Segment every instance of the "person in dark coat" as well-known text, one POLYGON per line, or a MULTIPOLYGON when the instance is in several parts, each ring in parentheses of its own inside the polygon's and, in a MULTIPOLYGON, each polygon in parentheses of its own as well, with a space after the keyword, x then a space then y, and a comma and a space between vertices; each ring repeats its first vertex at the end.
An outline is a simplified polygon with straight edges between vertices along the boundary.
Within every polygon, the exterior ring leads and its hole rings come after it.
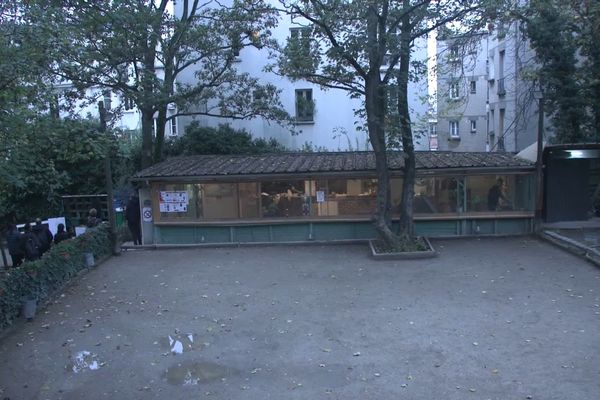
POLYGON ((502 178, 498 178, 496 184, 489 189, 488 194, 488 211, 497 211, 499 206, 500 200, 506 200, 502 190, 504 182, 502 178))
POLYGON ((32 230, 31 226, 28 222, 24 228, 24 233, 22 236, 21 246, 25 256, 25 260, 30 261, 38 260, 41 256, 41 246, 37 236, 32 230))
POLYGON ((54 243, 57 244, 61 242, 62 241, 69 239, 70 237, 69 233, 65 231, 65 225, 61 223, 57 225, 57 232, 55 236, 54 237, 54 243))
POLYGON ((8 250, 12 260, 13 267, 17 267, 22 263, 25 256, 22 246, 22 235, 14 224, 8 224, 7 242, 8 250))
POLYGON ((53 236, 49 229, 47 225, 43 225, 41 219, 37 217, 35 226, 32 229, 33 233, 37 236, 40 246, 41 255, 50 249, 53 240, 53 236))
POLYGON ((101 219, 97 217, 97 209, 93 208, 89 210, 89 214, 87 220, 87 227, 90 228, 98 226, 102 221, 101 219))
POLYGON ((138 196, 131 196, 127 204, 125 212, 125 217, 127 221, 128 227, 132 235, 134 245, 142 245, 141 229, 140 222, 141 222, 141 218, 139 200, 138 196))

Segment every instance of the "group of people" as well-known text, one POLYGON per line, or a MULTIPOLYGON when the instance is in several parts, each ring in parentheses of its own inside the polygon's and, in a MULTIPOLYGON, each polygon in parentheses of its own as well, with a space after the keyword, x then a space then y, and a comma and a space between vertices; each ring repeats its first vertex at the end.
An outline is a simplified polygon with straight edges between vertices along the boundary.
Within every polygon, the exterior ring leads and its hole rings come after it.
MULTIPOLYGON (((53 235, 48 226, 43 224, 41 219, 37 218, 33 226, 29 223, 25 224, 23 231, 21 233, 15 224, 9 224, 7 227, 7 245, 12 261, 13 268, 19 266, 25 261, 31 261, 39 259, 43 254, 51 248, 52 244, 57 244, 67 239, 71 238, 72 235, 67 232, 64 224, 60 223, 57 227, 57 233, 53 235)), ((140 224, 141 220, 139 201, 138 196, 131 196, 127 205, 125 213, 125 217, 135 245, 141 245, 142 241, 140 224)), ((93 208, 89 210, 87 219, 85 223, 89 229, 97 226, 102 223, 102 219, 98 217, 97 209, 93 208)))
POLYGON ((56 244, 71 237, 65 229, 65 224, 58 224, 56 236, 52 234, 47 225, 42 224, 41 219, 37 218, 34 227, 29 223, 25 224, 22 234, 14 224, 9 224, 8 228, 7 243, 10 256, 11 256, 13 267, 21 265, 24 260, 31 261, 39 259, 45 252, 49 250, 52 244, 56 244))

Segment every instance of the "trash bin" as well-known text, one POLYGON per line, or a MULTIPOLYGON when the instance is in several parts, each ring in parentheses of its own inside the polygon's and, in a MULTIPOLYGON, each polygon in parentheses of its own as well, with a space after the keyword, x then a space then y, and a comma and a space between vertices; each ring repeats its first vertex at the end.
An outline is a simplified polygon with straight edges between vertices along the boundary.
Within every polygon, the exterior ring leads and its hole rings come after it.
POLYGON ((115 214, 116 226, 119 227, 124 225, 125 223, 123 208, 120 207, 115 209, 115 214))

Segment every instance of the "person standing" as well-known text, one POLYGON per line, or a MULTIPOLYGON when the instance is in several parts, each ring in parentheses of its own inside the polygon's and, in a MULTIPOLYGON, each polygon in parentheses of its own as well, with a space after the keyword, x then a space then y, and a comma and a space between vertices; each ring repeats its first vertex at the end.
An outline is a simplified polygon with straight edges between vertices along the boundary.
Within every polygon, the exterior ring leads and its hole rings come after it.
POLYGON ((102 221, 101 219, 97 217, 97 209, 93 208, 89 210, 87 221, 87 227, 90 228, 98 226, 102 221))
POLYGON ((33 232, 37 237, 40 244, 40 255, 44 253, 50 249, 51 244, 53 240, 53 236, 49 229, 47 225, 43 225, 41 219, 37 217, 35 225, 32 229, 33 232))
POLYGON ((28 222, 24 228, 24 233, 22 236, 22 244, 21 244, 24 255, 27 261, 32 261, 36 260, 40 258, 42 253, 41 254, 40 248, 41 246, 37 236, 36 236, 32 230, 31 226, 28 222))
POLYGON ((125 213, 125 217, 127 221, 128 227, 132 235, 134 245, 142 245, 141 228, 140 224, 141 220, 141 217, 139 199, 136 195, 132 195, 129 200, 127 204, 125 213))
POLYGON ((504 182, 502 178, 498 178, 495 185, 490 188, 488 192, 488 211, 497 211, 501 199, 506 201, 506 198, 503 192, 504 190, 504 182))
POLYGON ((25 257, 22 246, 22 235, 14 224, 9 224, 8 227, 7 242, 8 250, 12 260, 12 266, 17 267, 22 264, 23 260, 25 257))
POLYGON ((59 223, 57 227, 57 232, 55 236, 54 237, 54 243, 57 244, 61 242, 70 238, 70 234, 65 231, 65 225, 61 223, 59 223))

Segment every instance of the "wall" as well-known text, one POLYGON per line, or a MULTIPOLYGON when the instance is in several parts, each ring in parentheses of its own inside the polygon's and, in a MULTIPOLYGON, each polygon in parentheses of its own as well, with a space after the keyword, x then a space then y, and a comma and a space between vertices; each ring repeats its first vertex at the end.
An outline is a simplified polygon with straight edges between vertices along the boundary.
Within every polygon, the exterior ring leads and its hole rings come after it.
POLYGON ((486 111, 487 91, 486 54, 485 48, 488 34, 478 34, 467 37, 455 38, 438 41, 438 76, 438 124, 437 129, 439 150, 454 151, 486 151, 487 137, 486 133, 487 121, 486 111), (450 133, 450 121, 458 121, 459 127, 459 137, 453 137, 450 133), (453 83, 458 85, 459 96, 456 100, 451 98, 451 87, 453 83), (476 122, 476 131, 471 130, 471 120, 476 122), (475 82, 475 93, 471 93, 471 82, 475 82), (455 49, 455 53, 450 49, 455 49))
MULTIPOLYGON (((155 228, 156 243, 161 245, 263 243, 354 241, 363 241, 376 238, 377 233, 371 221, 329 221, 327 222, 313 222, 249 224, 239 225, 234 224, 215 226, 192 226, 162 225, 155 228)), ((533 218, 458 218, 454 220, 415 220, 415 231, 418 236, 437 237, 452 237, 476 235, 518 235, 532 233, 533 218)))
MULTIPOLYGON (((241 50, 236 69, 240 72, 259 78, 262 83, 272 83, 281 89, 281 101, 286 111, 291 115, 295 115, 295 89, 312 89, 316 109, 313 123, 304 123, 296 125, 297 134, 293 136, 288 129, 277 124, 258 118, 247 120, 233 120, 202 116, 180 118, 180 128, 183 128, 195 120, 206 126, 215 126, 226 123, 237 129, 245 129, 257 138, 273 138, 291 149, 301 149, 303 145, 310 143, 313 147, 332 151, 353 150, 368 150, 367 133, 357 130, 357 119, 353 111, 361 107, 361 101, 349 97, 345 91, 332 89, 326 91, 313 84, 303 81, 292 81, 264 70, 267 65, 274 62, 268 58, 268 50, 248 47, 241 50)), ((409 86, 409 104, 412 111, 411 118, 415 126, 415 132, 425 131, 427 105, 424 99, 427 94, 427 81, 425 76, 418 82, 411 82, 409 86)), ((301 26, 292 22, 289 16, 281 15, 277 26, 271 29, 272 36, 279 44, 284 45, 292 26, 301 26)), ((413 59, 425 61, 427 55, 427 47, 426 38, 415 43, 413 59)), ((180 83, 193 83, 195 71, 191 68, 182 72, 180 83)), ((426 150, 427 138, 425 136, 416 142, 417 150, 426 150)), ((181 13, 180 5, 176 4, 175 13, 181 13)), ((280 4, 274 0, 275 5, 280 4)))

